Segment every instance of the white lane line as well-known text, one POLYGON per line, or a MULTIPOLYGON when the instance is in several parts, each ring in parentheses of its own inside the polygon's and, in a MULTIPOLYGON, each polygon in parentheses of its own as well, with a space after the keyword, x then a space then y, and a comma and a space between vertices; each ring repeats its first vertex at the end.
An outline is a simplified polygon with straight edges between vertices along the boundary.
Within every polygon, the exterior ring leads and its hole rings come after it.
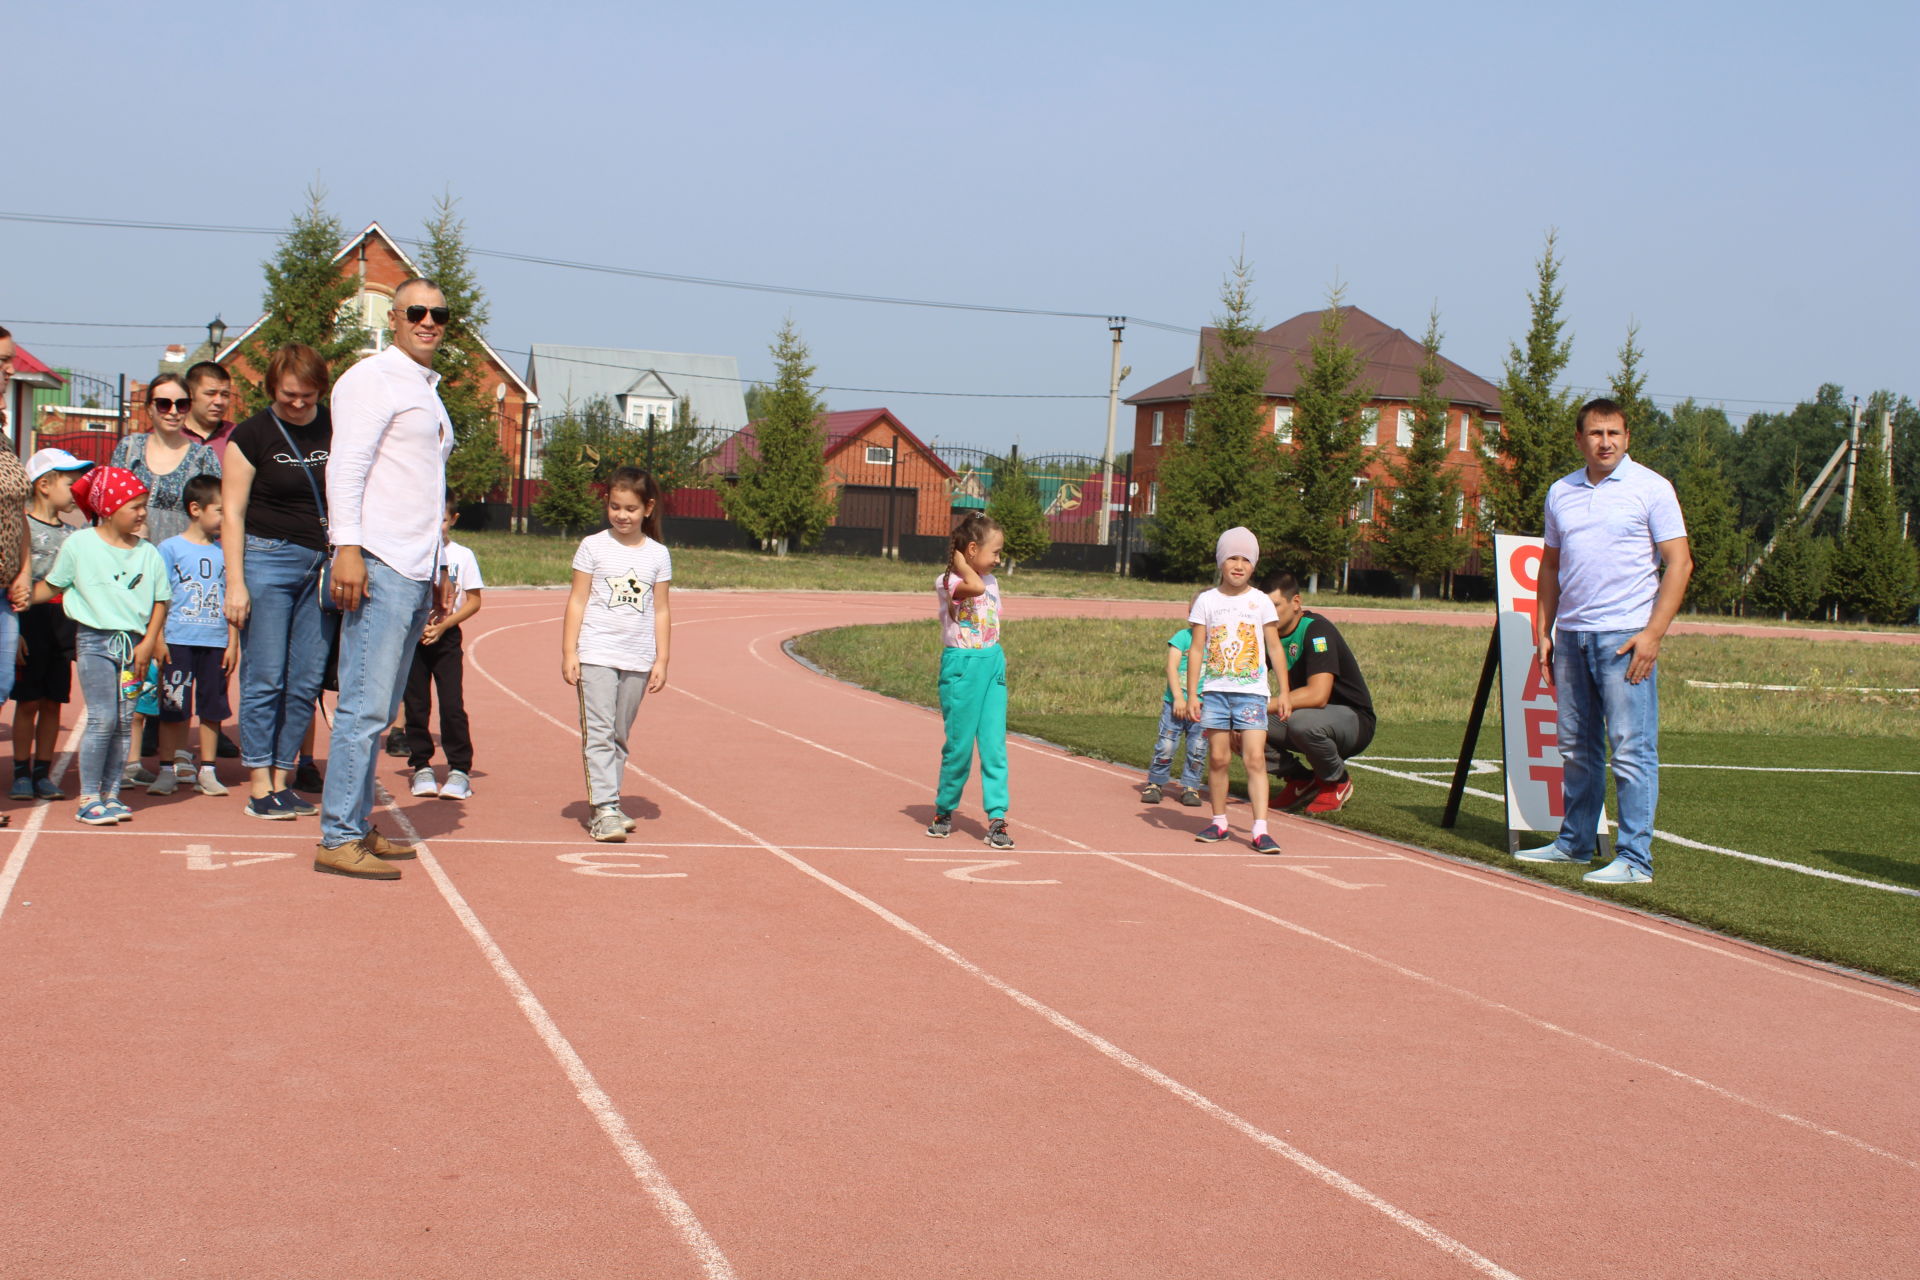
MULTIPOLYGON (((1372 1209, 1483 1275, 1512 1280, 1521 1278, 1367 1188, 1155 1068, 1063 1014, 990 973, 908 921, 783 848, 768 841, 628 761, 627 771, 735 832, 817 882, 852 901, 965 972, 1116 1063, 1292 1163, 1327 1186, 1372 1209)), ((476 670, 507 695, 575 739, 580 731, 539 707, 493 676, 470 650, 469 656, 476 670)))
MULTIPOLYGON (((1661 770, 1682 769, 1771 773, 1860 775, 1869 776, 1920 776, 1920 771, 1813 767, 1758 766, 1706 763, 1683 763, 1661 760, 1661 770)), ((1368 751, 1360 760, 1384 763, 1446 765, 1450 776, 1452 767, 1457 766, 1457 757, 1401 757, 1378 755, 1368 751)), ((1498 760, 1475 758, 1470 761, 1476 772, 1498 771, 1500 764, 1498 760)))
MULTIPOLYGON (((1533 1026, 1704 1090, 1720 1098, 1759 1111, 1774 1118, 1919 1171, 1920 1163, 1790 1112, 1784 1111, 1699 1077, 1571 1029, 1341 941, 1294 922, 1146 866, 1131 864, 1124 856, 1112 855, 1109 860, 1131 866, 1137 871, 1341 951, 1352 956, 1463 999, 1488 1010, 1504 1013, 1533 1026)), ((1264 865, 1286 866, 1285 862, 1264 865)))
POLYGON ((456 887, 417 830, 384 787, 375 784, 380 797, 408 838, 415 844, 419 862, 573 1086, 578 1097, 709 1280, 735 1280, 736 1273, 692 1209, 669 1180, 572 1045, 456 887))
MULTIPOLYGON (((1694 840, 1655 827, 1653 835, 1670 843, 1693 849, 1722 855, 1804 875, 1905 896, 1920 897, 1920 889, 1874 881, 1694 840)), ((1450 787, 1450 781, 1368 764, 1363 758, 1349 761, 1351 767, 1436 787, 1450 787)), ((1462 789, 1468 794, 1495 801, 1505 801, 1503 796, 1469 787, 1462 789)), ((1618 825, 1609 821, 1610 828, 1618 825)))
MULTIPOLYGON (((45 825, 53 804, 62 802, 43 800, 37 802, 18 832, 20 836, 0 870, 0 916, 4 916, 5 911, 11 900, 14 888, 23 873, 27 860, 45 825)), ((71 765, 81 730, 87 718, 85 712, 66 733, 66 749, 57 757, 49 776, 57 779, 64 775, 71 765)))

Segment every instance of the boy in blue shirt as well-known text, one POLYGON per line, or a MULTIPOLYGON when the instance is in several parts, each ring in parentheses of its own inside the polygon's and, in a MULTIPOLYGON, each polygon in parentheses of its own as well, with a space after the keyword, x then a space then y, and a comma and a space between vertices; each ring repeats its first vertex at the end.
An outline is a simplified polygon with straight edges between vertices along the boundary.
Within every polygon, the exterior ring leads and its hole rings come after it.
POLYGON ((183 533, 163 541, 159 547, 174 597, 164 625, 168 659, 162 666, 160 681, 159 769, 148 794, 170 795, 181 782, 191 782, 202 795, 228 794, 215 775, 219 728, 230 713, 226 682, 238 658, 238 634, 225 615, 226 568, 219 542, 223 512, 220 479, 202 474, 187 481, 182 496, 190 522, 183 533), (191 753, 184 748, 187 720, 198 714, 200 763, 196 771, 191 753))
POLYGON ((1181 775, 1179 798, 1183 806, 1198 807, 1202 802, 1199 786, 1206 765, 1207 747, 1205 731, 1197 714, 1190 715, 1186 693, 1187 658, 1193 641, 1190 627, 1182 627, 1170 636, 1165 650, 1165 675, 1162 706, 1153 755, 1149 767, 1146 786, 1141 795, 1143 803, 1158 804, 1170 782, 1172 763, 1184 740, 1184 762, 1181 775))

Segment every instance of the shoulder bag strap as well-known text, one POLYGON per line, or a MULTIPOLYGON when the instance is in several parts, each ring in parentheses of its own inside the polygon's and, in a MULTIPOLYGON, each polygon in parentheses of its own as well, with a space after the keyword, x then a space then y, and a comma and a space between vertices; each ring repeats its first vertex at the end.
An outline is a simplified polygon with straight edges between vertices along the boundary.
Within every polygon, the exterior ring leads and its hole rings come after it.
POLYGON ((324 534, 329 531, 328 509, 326 501, 305 462, 305 454, 295 442, 283 422, 269 410, 269 414, 286 443, 290 454, 297 459, 297 464, 308 483, 315 502, 318 515, 324 534))

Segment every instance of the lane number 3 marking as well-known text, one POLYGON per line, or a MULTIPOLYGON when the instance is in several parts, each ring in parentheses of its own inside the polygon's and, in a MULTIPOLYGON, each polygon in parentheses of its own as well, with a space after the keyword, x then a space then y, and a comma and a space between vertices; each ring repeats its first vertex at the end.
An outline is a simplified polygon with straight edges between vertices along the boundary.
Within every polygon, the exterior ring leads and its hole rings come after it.
POLYGON ((934 863, 961 863, 942 873, 947 878, 963 882, 1011 885, 1053 885, 1062 883, 1055 879, 1018 880, 1010 879, 988 878, 977 873, 1019 866, 1018 860, 989 860, 934 858, 908 858, 909 862, 934 863))
POLYGON ((668 855, 654 853, 590 851, 559 855, 558 860, 571 866, 578 874, 619 878, 686 878, 687 873, 671 872, 651 872, 624 860, 640 858, 664 858, 668 855))

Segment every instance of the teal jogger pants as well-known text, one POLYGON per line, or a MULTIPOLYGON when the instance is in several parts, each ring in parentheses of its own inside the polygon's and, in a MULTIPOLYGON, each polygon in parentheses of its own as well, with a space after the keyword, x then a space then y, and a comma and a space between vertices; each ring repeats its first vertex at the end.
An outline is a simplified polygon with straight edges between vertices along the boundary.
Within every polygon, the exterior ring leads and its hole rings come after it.
POLYGON ((943 651, 938 688, 945 729, 936 807, 941 813, 957 810, 969 775, 977 742, 985 811, 990 818, 1004 818, 1009 805, 1006 736, 1007 695, 1004 652, 998 645, 976 649, 948 647, 943 651))

